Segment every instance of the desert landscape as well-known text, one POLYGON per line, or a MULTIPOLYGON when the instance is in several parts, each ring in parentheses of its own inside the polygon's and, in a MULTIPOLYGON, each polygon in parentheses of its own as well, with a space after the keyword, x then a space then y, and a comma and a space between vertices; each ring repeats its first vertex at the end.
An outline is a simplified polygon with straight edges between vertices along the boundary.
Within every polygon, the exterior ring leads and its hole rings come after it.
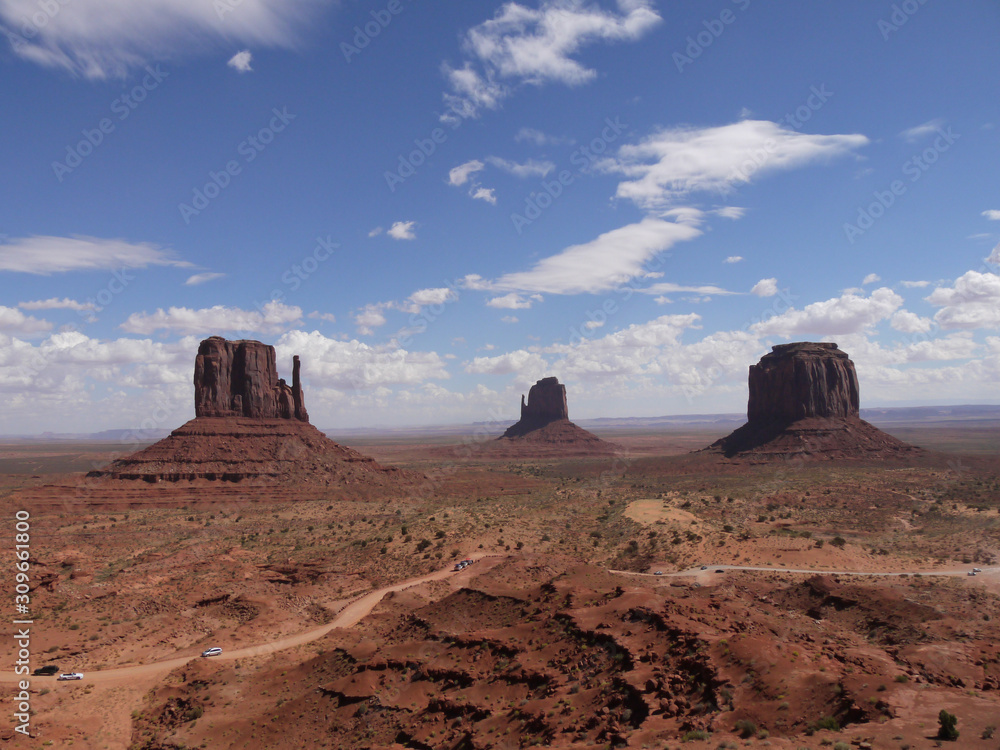
MULTIPOLYGON (((31 737, 22 737, 6 715, 1 741, 22 746, 160 750, 186 748, 688 748, 925 748, 945 743, 940 717, 954 716, 962 748, 997 748, 1000 686, 1000 470, 995 451, 1000 425, 991 410, 957 410, 952 418, 882 414, 887 432, 859 418, 859 384, 850 359, 833 344, 782 344, 750 369, 749 421, 728 435, 726 426, 620 424, 594 435, 570 422, 567 391, 554 377, 537 382, 507 436, 356 435, 347 449, 309 424, 297 367, 292 388, 277 378, 273 348, 256 342, 204 340, 195 369, 196 419, 146 448, 80 441, 4 443, 0 460, 6 512, 30 512, 31 669, 50 664, 84 679, 30 676, 31 737)), ((6 670, 0 677, 12 698, 25 678, 6 670)), ((16 662, 18 646, 8 639, 4 664, 16 662)))

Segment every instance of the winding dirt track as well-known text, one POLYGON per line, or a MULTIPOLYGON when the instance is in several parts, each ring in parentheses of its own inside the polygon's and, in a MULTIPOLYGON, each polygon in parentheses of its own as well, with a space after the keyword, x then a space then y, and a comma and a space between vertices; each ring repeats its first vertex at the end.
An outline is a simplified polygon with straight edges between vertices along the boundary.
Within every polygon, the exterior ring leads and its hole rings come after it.
MULTIPOLYGON (((355 625, 372 611, 385 595, 427 582, 444 579, 455 573, 450 567, 433 573, 369 592, 350 603, 329 623, 285 638, 253 646, 226 651, 218 657, 213 657, 213 661, 227 661, 269 654, 311 642, 325 635, 335 628, 345 628, 355 625)), ((905 571, 872 572, 806 569, 754 566, 738 566, 719 564, 659 575, 652 573, 639 573, 631 571, 609 570, 610 573, 649 577, 710 577, 715 571, 734 570, 821 575, 842 575, 884 577, 912 575, 933 576, 966 576, 971 567, 959 570, 905 571)), ((167 673, 199 657, 197 653, 154 663, 89 672, 85 673, 85 682, 103 684, 118 684, 167 673)), ((13 683, 26 678, 11 672, 0 672, 0 684, 13 683)), ((999 567, 983 568, 982 575, 1000 573, 999 567)), ((474 555, 472 559, 481 559, 487 555, 474 555)))

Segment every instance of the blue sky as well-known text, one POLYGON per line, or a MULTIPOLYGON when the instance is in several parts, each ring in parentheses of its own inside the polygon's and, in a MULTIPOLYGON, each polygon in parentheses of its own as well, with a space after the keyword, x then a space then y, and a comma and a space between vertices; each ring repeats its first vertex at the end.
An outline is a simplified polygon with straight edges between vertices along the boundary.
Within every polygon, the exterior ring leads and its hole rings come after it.
POLYGON ((515 418, 520 394, 536 379, 554 374, 568 385, 571 418, 744 410, 747 368, 774 344, 795 340, 836 340, 858 364, 863 406, 998 401, 1000 302, 1000 122, 1000 5, 972 0, 956 8, 936 0, 823 2, 572 0, 495 4, 424 1, 204 0, 0 0, 0 164, 0 385, 6 405, 1 433, 173 426, 193 415, 191 377, 198 341, 213 334, 275 343, 282 375, 289 375, 291 354, 302 354, 309 411, 320 427, 499 421, 515 418))

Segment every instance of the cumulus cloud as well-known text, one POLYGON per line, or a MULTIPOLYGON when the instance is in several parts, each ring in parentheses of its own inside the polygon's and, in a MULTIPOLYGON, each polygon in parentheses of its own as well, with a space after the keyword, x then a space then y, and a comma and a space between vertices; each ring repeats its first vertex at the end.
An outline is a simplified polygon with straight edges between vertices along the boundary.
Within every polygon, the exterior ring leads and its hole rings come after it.
POLYGON ((997 274, 969 271, 957 279, 952 287, 937 287, 925 300, 941 309, 934 314, 934 320, 944 329, 957 329, 994 328, 1000 327, 1000 278, 997 274))
POLYGON ((598 74, 574 58, 584 47, 596 42, 635 41, 661 21, 650 0, 617 0, 618 14, 595 6, 560 0, 543 0, 537 9, 511 2, 504 4, 493 18, 469 30, 463 37, 463 48, 468 57, 458 69, 445 64, 444 71, 450 90, 444 95, 450 111, 443 119, 477 116, 482 109, 495 109, 511 92, 511 87, 521 84, 540 85, 553 82, 576 87, 591 80, 598 74))
POLYGON ((486 303, 489 307, 504 309, 529 309, 532 305, 532 301, 523 297, 515 291, 507 294, 489 299, 486 303))
POLYGON ((930 331, 934 324, 931 319, 925 318, 906 310, 898 310, 892 317, 890 321, 891 326, 896 330, 906 333, 926 333, 930 331))
POLYGON ((750 292, 756 296, 765 297, 774 296, 778 292, 777 279, 775 278, 768 278, 759 280, 751 289, 750 292))
POLYGON ((36 0, 0 0, 0 25, 5 27, 14 52, 23 58, 44 66, 65 69, 73 74, 93 79, 120 76, 154 59, 168 59, 201 52, 209 42, 224 45, 243 42, 261 45, 291 47, 297 42, 299 34, 330 3, 326 0, 222 0, 215 2, 200 0, 144 0, 140 3, 118 0, 89 0, 85 2, 60 2, 54 14, 42 14, 47 20, 43 25, 29 24, 32 34, 23 34, 26 20, 41 14, 36 0))
POLYGON ((240 73, 252 72, 251 62, 252 60, 252 55, 249 50, 244 50, 236 53, 227 63, 228 66, 231 67, 240 73))
POLYGON ((94 311, 98 308, 94 302, 87 302, 83 303, 69 298, 50 298, 45 300, 38 300, 18 303, 18 307, 27 310, 64 309, 68 309, 80 312, 90 311, 94 311))
POLYGON ((875 290, 867 297, 849 291, 836 298, 810 304, 800 310, 792 308, 786 312, 751 326, 750 330, 760 336, 780 336, 785 338, 803 335, 830 336, 862 332, 870 329, 880 322, 892 316, 903 305, 903 298, 890 289, 883 287, 875 290))
POLYGON ((648 217, 639 222, 606 232, 590 242, 570 247, 555 255, 541 260, 531 270, 506 274, 495 282, 495 288, 505 290, 542 292, 557 294, 592 293, 610 290, 645 274, 644 265, 658 254, 679 242, 692 239, 700 235, 701 231, 692 225, 676 223, 653 217, 648 217))
POLYGON ((695 192, 725 193, 738 184, 749 182, 752 177, 799 167, 851 153, 869 142, 863 134, 823 135, 802 133, 768 121, 744 120, 730 125, 702 128, 673 128, 659 130, 638 143, 622 146, 615 157, 603 160, 598 164, 604 170, 625 175, 628 179, 618 185, 617 196, 634 202, 641 207, 652 210, 664 208, 695 192))
POLYGON ((205 272, 203 273, 195 274, 191 276, 185 281, 185 285, 199 285, 225 277, 226 273, 214 272, 205 272))
POLYGON ((119 328, 129 333, 148 335, 158 330, 167 330, 183 334, 199 335, 235 331, 244 332, 275 333, 282 332, 299 324, 302 318, 302 311, 299 307, 285 305, 277 301, 270 301, 257 310, 248 310, 220 305, 201 309, 194 309, 183 307, 171 307, 167 310, 158 309, 153 313, 132 313, 119 328))
POLYGON ((373 334, 375 329, 384 325, 387 321, 384 312, 386 308, 385 303, 376 303, 367 305, 351 316, 357 328, 358 332, 363 335, 369 335, 373 334))
POLYGON ((868 273, 864 278, 862 282, 862 286, 868 285, 874 283, 881 281, 881 277, 875 273, 868 273))
POLYGON ((378 328, 386 324, 387 320, 385 313, 390 310, 394 310, 414 315, 419 314, 424 306, 438 306, 458 300, 458 294, 454 289, 447 287, 417 290, 402 301, 396 300, 367 304, 351 316, 359 333, 363 335, 371 335, 378 328))
POLYGON ((412 240, 416 238, 414 230, 415 225, 415 221, 398 221, 393 223, 387 233, 391 237, 398 240, 412 240))
POLYGON ((431 288, 419 290, 415 292, 408 297, 408 301, 412 304, 420 307, 428 305, 439 305, 456 300, 458 296, 454 289, 445 287, 443 288, 431 288))
POLYGON ((464 368, 467 373, 474 374, 481 374, 500 375, 517 373, 529 380, 536 374, 540 379, 548 369, 548 364, 544 358, 536 353, 520 349, 500 355, 489 357, 477 357, 466 363, 464 368))
POLYGON ((449 184, 455 186, 459 186, 463 185, 467 182, 471 175, 484 169, 486 164, 479 160, 471 160, 449 170, 449 184))
POLYGON ((83 236, 62 237, 48 236, 32 236, 23 238, 13 238, 0 245, 0 270, 41 275, 74 271, 137 269, 153 266, 191 267, 191 263, 180 260, 170 251, 150 243, 132 243, 119 239, 106 239, 83 236))
POLYGON ((990 255, 985 261, 992 264, 1000 264, 1000 243, 998 243, 993 249, 990 255))
POLYGON ((1000 221, 1000 210, 993 209, 989 210, 982 211, 982 215, 989 220, 1000 221))
POLYGON ((723 261, 728 264, 733 264, 738 263, 744 260, 743 256, 735 255, 733 256, 729 256, 723 261))
POLYGON ((49 331, 53 327, 51 323, 26 315, 19 309, 0 305, 0 331, 16 334, 34 334, 49 331))

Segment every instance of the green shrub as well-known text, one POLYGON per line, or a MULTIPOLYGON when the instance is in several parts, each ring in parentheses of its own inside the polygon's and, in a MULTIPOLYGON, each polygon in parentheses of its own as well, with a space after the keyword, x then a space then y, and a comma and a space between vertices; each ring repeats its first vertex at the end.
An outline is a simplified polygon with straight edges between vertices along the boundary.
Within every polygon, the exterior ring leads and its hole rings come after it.
POLYGON ((683 742, 687 742, 695 740, 705 740, 709 738, 709 733, 702 730, 692 730, 683 735, 681 739, 683 742))
POLYGON ((832 731, 839 731, 840 727, 839 723, 833 716, 823 716, 815 725, 817 729, 824 729, 832 731))
POLYGON ((937 735, 938 739, 950 741, 954 741, 958 739, 959 733, 956 727, 957 723, 957 717, 942 708, 938 716, 939 728, 937 735))
POLYGON ((736 730, 740 737, 744 739, 747 739, 753 736, 757 733, 757 727, 753 722, 745 719, 741 719, 736 722, 736 730))

